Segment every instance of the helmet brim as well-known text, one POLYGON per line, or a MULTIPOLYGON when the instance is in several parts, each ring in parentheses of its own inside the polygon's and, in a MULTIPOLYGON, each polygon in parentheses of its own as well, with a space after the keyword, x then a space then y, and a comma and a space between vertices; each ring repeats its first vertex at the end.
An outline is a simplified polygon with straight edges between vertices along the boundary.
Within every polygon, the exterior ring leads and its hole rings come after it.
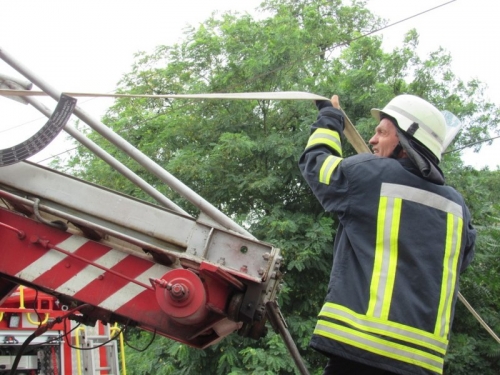
POLYGON ((380 122, 382 115, 383 114, 387 116, 392 119, 395 126, 404 131, 405 131, 409 128, 412 123, 412 121, 402 116, 397 112, 390 109, 386 109, 382 110, 380 109, 374 108, 372 109, 371 110, 371 114, 376 120, 380 122))
POLYGON ((371 110, 371 114, 373 118, 374 117, 377 121, 380 121, 380 112, 381 114, 382 110, 376 108, 372 108, 371 110))

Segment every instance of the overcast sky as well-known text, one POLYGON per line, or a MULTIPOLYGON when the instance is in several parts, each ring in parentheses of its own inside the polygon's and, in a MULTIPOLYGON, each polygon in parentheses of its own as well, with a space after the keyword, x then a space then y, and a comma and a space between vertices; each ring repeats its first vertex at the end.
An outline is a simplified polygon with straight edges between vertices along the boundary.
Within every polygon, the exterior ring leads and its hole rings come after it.
MULTIPOLYGON (((0 47, 6 51, 38 76, 60 91, 103 92, 112 92, 123 74, 128 72, 134 60, 133 55, 139 51, 152 52, 156 46, 172 44, 182 39, 184 28, 188 25, 197 25, 208 18, 214 10, 221 12, 231 10, 255 14, 254 10, 260 5, 261 0, 184 0, 180 1, 158 0, 125 1, 120 0, 1 0, 0 5, 0 47)), ((453 58, 453 71, 462 79, 478 78, 489 85, 487 94, 494 103, 500 106, 500 52, 494 41, 500 33, 500 23, 497 18, 499 4, 493 0, 458 0, 382 31, 385 48, 391 48, 400 45, 404 35, 410 28, 416 28, 421 37, 419 51, 422 57, 441 46, 450 51, 453 58)), ((14 145, 35 132, 46 120, 35 110, 0 96, 0 148, 14 145)), ((449 0, 368 0, 368 7, 375 13, 387 19, 392 23, 447 2, 449 0)), ((494 153, 494 147, 488 147, 472 158, 468 153, 465 160, 478 167, 488 164, 493 167, 500 164, 500 153, 494 153)), ((87 99, 81 98, 77 104, 96 118, 100 118, 110 102, 103 99, 87 99)), ((64 150, 66 144, 60 140, 31 159, 38 162, 64 150)), ((0 60, 0 73, 18 76, 16 72, 0 60)))

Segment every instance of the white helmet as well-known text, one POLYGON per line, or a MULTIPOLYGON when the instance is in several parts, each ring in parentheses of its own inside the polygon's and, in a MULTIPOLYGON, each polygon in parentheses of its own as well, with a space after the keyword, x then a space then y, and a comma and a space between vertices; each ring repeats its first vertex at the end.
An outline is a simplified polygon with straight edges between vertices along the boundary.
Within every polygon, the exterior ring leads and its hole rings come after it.
POLYGON ((436 156, 440 162, 442 149, 446 134, 446 123, 443 114, 436 108, 428 102, 414 95, 399 95, 392 99, 382 110, 378 109, 372 109, 371 114, 380 122, 380 113, 384 113, 396 119, 398 127, 419 141, 436 156))

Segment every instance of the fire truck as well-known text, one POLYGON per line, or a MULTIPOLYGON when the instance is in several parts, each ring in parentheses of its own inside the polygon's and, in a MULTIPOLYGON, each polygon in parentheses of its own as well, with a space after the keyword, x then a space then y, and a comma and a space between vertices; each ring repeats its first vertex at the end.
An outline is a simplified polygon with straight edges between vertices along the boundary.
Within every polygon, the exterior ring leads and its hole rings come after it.
MULTIPOLYGON (((63 352, 84 346, 98 346, 98 340, 90 343, 93 334, 76 334, 72 331, 76 325, 98 327, 99 342, 106 342, 127 327, 136 327, 202 349, 235 332, 243 336, 258 339, 266 333, 266 320, 282 336, 300 372, 308 373, 290 336, 276 300, 282 282, 280 249, 259 240, 103 124, 78 107, 75 99, 56 90, 0 48, 0 57, 27 79, 0 76, 0 88, 23 91, 30 90, 33 84, 58 102, 53 111, 32 96, 13 95, 13 99, 32 106, 48 117, 47 123, 34 135, 20 144, 0 152, 0 344, 0 372, 34 374, 76 374, 70 354, 63 352), (151 196, 157 203, 151 204, 27 161, 29 157, 41 150, 63 129, 151 196), (193 217, 124 166, 67 122, 73 114, 199 209, 199 217, 193 217), (120 327, 119 332, 109 333, 112 327, 120 327)), ((101 355, 100 363, 84 366, 85 374, 117 374, 117 348, 101 355)), ((77 371, 82 371, 80 357, 77 371)))
POLYGON ((123 334, 118 326, 103 325, 99 320, 94 327, 80 325, 68 320, 60 320, 68 309, 68 305, 63 305, 56 297, 24 286, 19 286, 15 292, 5 299, 0 309, 0 374, 7 373, 11 371, 18 355, 20 359, 17 364, 16 374, 34 375, 39 374, 120 374, 120 364, 122 369, 126 369, 125 363, 123 334), (23 346, 40 326, 50 324, 46 331, 37 335, 24 347, 23 346))

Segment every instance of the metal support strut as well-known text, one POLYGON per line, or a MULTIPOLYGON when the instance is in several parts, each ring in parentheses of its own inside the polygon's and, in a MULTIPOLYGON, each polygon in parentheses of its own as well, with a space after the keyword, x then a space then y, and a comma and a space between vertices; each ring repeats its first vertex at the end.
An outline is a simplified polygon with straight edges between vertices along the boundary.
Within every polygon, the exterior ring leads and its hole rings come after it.
POLYGON ((277 305, 276 301, 271 301, 266 304, 267 310, 267 314, 271 324, 276 332, 278 332, 282 338, 296 365, 302 375, 310 375, 306 367, 295 343, 288 330, 285 322, 278 305, 277 305))

